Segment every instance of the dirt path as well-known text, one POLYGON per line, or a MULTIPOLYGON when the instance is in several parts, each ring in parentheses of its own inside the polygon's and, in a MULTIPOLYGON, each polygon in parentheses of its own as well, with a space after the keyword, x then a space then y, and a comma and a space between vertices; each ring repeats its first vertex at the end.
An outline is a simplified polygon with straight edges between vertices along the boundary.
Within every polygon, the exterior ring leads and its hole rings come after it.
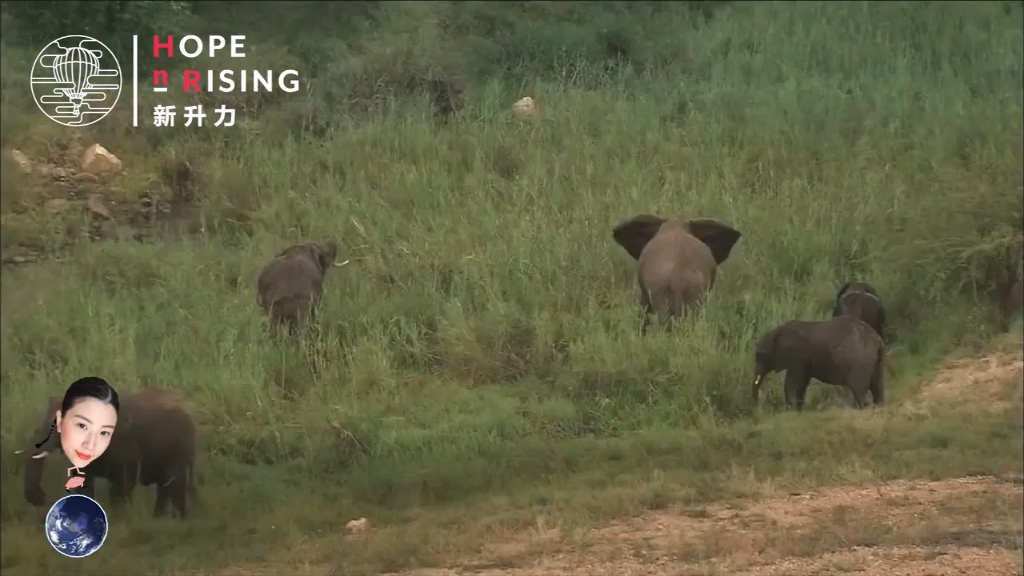
POLYGON ((1024 505, 1020 480, 987 477, 933 482, 896 482, 860 489, 840 488, 753 502, 746 501, 648 514, 593 531, 578 543, 558 545, 559 534, 535 533, 518 542, 506 542, 489 549, 482 558, 453 567, 402 572, 403 576, 557 576, 780 575, 807 576, 829 574, 942 576, 957 574, 1007 576, 1021 573, 1022 561, 1020 543, 1024 505), (546 550, 541 557, 531 555, 531 548, 546 550))

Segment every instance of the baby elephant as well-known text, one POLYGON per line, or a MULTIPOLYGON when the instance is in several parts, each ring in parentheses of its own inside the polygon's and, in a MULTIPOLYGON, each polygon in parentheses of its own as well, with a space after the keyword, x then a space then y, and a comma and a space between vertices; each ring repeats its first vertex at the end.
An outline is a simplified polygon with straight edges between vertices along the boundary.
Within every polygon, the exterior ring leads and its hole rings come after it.
POLYGON ((761 384, 765 376, 774 372, 785 371, 785 400, 787 405, 792 405, 794 400, 798 411, 802 411, 807 388, 812 378, 827 384, 845 386, 852 390, 858 409, 865 405, 866 393, 870 390, 874 405, 882 405, 884 401, 885 345, 872 328, 860 320, 850 316, 841 316, 827 320, 813 321, 793 320, 780 325, 762 336, 755 349, 755 379, 753 383, 752 394, 756 406, 761 384))
POLYGON ((874 288, 866 282, 846 282, 837 293, 832 315, 834 317, 846 315, 858 318, 872 327, 885 343, 885 311, 883 303, 874 288))
POLYGON ((286 323, 290 328, 294 328, 312 318, 323 294, 323 284, 326 272, 331 267, 337 252, 337 246, 335 242, 325 243, 304 243, 291 246, 274 257, 262 270, 257 281, 257 303, 269 316, 272 324, 276 327, 286 323))
MULTIPOLYGON (((198 501, 194 472, 198 430, 179 390, 148 388, 122 397, 118 423, 107 450, 84 470, 88 481, 80 492, 91 497, 95 496, 94 478, 106 478, 110 483, 110 496, 114 505, 127 501, 136 486, 156 485, 155 516, 162 516, 172 505, 181 517, 185 516, 188 497, 194 505, 198 501)), ((60 453, 59 435, 54 434, 37 450, 33 444, 27 451, 24 473, 24 494, 27 501, 37 507, 50 503, 41 485, 46 457, 52 452, 60 453)), ((46 437, 56 412, 60 408, 62 396, 50 397, 47 407, 32 438, 46 437)))

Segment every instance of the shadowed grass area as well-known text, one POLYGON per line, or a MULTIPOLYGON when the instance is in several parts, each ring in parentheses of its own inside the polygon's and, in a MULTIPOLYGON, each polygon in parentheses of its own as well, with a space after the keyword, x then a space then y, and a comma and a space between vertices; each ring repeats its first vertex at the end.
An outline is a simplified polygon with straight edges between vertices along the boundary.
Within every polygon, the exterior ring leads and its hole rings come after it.
MULTIPOLYGON (((983 346, 1001 327, 992 304, 1022 246, 1022 26, 1017 3, 731 3, 709 18, 682 3, 620 12, 614 3, 587 16, 559 2, 499 9, 497 4, 383 3, 362 29, 331 38, 308 7, 276 36, 263 29, 274 5, 244 7, 230 26, 214 4, 193 15, 218 33, 249 32, 254 49, 244 68, 300 69, 304 91, 247 101, 234 131, 131 128, 129 108, 73 133, 39 116, 22 82, 36 50, 13 44, 3 50, 3 145, 34 159, 56 157, 63 145, 98 141, 124 161, 125 172, 99 192, 111 203, 131 207, 143 197, 172 202, 176 190, 161 175, 169 159, 187 159, 200 175, 194 208, 201 232, 135 242, 126 229, 99 243, 81 242, 88 216, 46 210, 45 199, 61 194, 4 165, 2 244, 44 246, 51 259, 3 271, 2 282, 2 568, 15 575, 64 566, 39 535, 44 510, 29 509, 20 492, 20 463, 8 455, 27 441, 47 398, 84 373, 102 375, 124 393, 150 383, 183 389, 203 422, 202 510, 189 522, 148 519, 152 493, 140 490, 131 513, 114 517, 109 542, 77 571, 162 573, 265 557, 367 515, 377 524, 418 526, 377 547, 341 543, 328 561, 355 571, 401 566, 430 556, 422 513, 468 523, 485 509, 514 523, 517 510, 550 507, 563 515, 589 517, 634 511, 674 497, 714 499, 742 478, 811 485, 870 478, 935 477, 1000 471, 1020 464, 1020 421, 1009 415, 883 421, 856 411, 816 411, 847 404, 846 391, 814 384, 805 415, 781 414, 781 376, 766 383, 765 416, 749 403, 753 342, 762 331, 790 318, 827 318, 837 286, 849 278, 868 279, 885 299, 894 333, 888 401, 909 399, 922 375, 955 346, 983 346), (720 218, 743 232, 702 315, 675 330, 640 336, 634 263, 610 238, 613 224, 639 213, 720 218), (269 338, 252 289, 259 268, 288 243, 334 238, 349 266, 329 270, 321 322, 305 340, 281 343, 269 338), (442 64, 468 75, 470 104, 459 119, 441 127, 417 92, 401 93, 396 77, 418 78, 442 64), (539 118, 513 119, 507 107, 525 93, 539 101, 539 118), (601 47, 626 45, 606 35, 631 38, 629 55, 610 60, 601 47), (307 40, 288 42, 289 34, 308 24, 307 40)), ((59 495, 59 466, 51 463, 46 491, 59 495)))

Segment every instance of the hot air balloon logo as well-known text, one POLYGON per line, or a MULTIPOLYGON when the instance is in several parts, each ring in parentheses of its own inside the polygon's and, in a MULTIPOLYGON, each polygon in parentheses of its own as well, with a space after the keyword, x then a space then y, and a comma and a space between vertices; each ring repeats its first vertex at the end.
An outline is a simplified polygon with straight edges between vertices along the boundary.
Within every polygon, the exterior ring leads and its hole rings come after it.
POLYGON ((104 117, 112 110, 120 95, 122 75, 116 57, 102 42, 83 35, 69 35, 51 42, 39 53, 33 65, 31 82, 33 97, 41 111, 56 122, 68 126, 85 126, 96 122, 104 117))

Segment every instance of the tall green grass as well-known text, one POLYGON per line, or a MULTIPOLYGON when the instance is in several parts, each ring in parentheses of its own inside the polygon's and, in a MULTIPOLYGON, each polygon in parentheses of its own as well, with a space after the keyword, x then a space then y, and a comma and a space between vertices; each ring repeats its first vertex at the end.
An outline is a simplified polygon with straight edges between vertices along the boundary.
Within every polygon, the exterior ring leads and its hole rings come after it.
MULTIPOLYGON (((1022 165, 1022 29, 1019 5, 980 3, 735 3, 705 20, 690 9, 646 8, 630 17, 561 14, 532 18, 485 5, 471 8, 519 20, 510 32, 464 31, 438 17, 457 13, 444 5, 389 5, 378 14, 378 32, 347 43, 278 45, 245 61, 303 62, 301 50, 334 50, 337 58, 303 81, 313 89, 266 104, 232 132, 132 130, 117 116, 81 131, 125 160, 122 194, 169 193, 154 176, 167 155, 187 157, 204 176, 199 200, 207 233, 153 243, 127 240, 78 245, 62 259, 2 273, 2 437, 5 452, 25 440, 46 398, 83 374, 103 375, 124 393, 148 383, 181 388, 197 406, 205 427, 203 477, 271 494, 285 483, 339 482, 350 498, 391 506, 427 504, 500 488, 510 477, 550 473, 533 450, 573 451, 578 444, 748 420, 752 343, 762 331, 791 318, 827 318, 836 288, 852 277, 872 282, 883 296, 894 324, 892 402, 909 395, 919 373, 956 345, 982 342, 997 330, 991 316, 992 263, 1020 248, 1022 165), (743 232, 703 314, 673 331, 639 336, 635 264, 610 238, 614 223, 639 213, 720 218, 743 232), (302 342, 274 343, 255 304, 254 277, 269 258, 291 242, 336 238, 350 266, 330 270, 322 319, 314 334, 302 342), (390 95, 377 113, 350 112, 339 94, 343 80, 370 80, 384 65, 418 74, 435 54, 470 74, 471 104, 461 120, 442 128, 430 119, 426 101, 390 95), (618 21, 631 41, 635 64, 608 64, 586 52, 605 24, 618 21), (542 114, 533 122, 511 118, 509 104, 526 93, 538 100, 542 114), (563 63, 544 59, 575 40, 583 46, 563 63), (425 61, 381 61, 380 53, 417 55, 425 61), (295 123, 289 105, 314 122, 295 123)), ((25 63, 4 49, 3 141, 31 152, 44 149, 54 133, 16 91, 25 63)), ((4 520, 26 517, 15 462, 4 458, 4 520)), ((68 235, 65 227, 37 214, 38 235, 55 246, 68 235)), ((843 391, 811 388, 810 408, 844 402, 843 391)), ((771 410, 782 406, 778 377, 765 399, 771 410)), ((23 191, 15 176, 4 175, 4 196, 23 191)))

